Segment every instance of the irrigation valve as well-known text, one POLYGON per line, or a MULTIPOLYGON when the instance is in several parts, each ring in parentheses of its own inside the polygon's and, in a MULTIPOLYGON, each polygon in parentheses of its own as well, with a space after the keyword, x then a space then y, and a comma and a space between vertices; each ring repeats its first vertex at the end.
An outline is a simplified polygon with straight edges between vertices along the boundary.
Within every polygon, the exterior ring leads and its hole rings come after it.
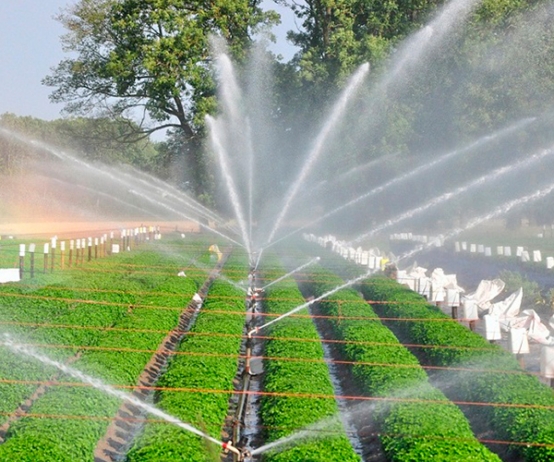
POLYGON ((243 457, 243 453, 238 449, 232 445, 232 441, 227 441, 229 442, 223 442, 222 444, 222 448, 223 448, 225 453, 232 452, 237 455, 240 461, 244 460, 243 457))

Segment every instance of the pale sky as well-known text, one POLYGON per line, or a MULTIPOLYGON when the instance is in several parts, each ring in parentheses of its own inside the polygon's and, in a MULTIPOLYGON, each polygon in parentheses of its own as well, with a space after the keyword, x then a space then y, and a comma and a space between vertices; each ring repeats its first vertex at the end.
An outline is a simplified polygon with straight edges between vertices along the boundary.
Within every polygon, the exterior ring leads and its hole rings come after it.
MULTIPOLYGON (((0 114, 11 112, 21 116, 30 116, 50 120, 61 117, 60 112, 63 106, 52 104, 47 97, 54 89, 42 85, 41 80, 66 56, 61 49, 60 37, 66 31, 54 17, 62 9, 77 2, 73 0, 0 0, 0 114)), ((283 13, 287 11, 267 0, 268 7, 281 12, 283 24, 274 31, 279 37, 278 43, 273 52, 281 53, 286 59, 290 58, 294 50, 285 43, 284 35, 286 30, 295 28, 291 13, 286 18, 283 13)))

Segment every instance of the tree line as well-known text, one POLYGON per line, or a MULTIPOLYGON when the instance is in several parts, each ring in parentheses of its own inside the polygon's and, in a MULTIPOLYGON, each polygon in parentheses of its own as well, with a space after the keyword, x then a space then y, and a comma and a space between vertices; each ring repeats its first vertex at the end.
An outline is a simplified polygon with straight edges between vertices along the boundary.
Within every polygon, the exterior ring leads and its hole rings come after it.
MULTIPOLYGON (((210 36, 223 37, 235 62, 244 64, 250 48, 280 20, 277 12, 262 9, 262 0, 77 0, 57 17, 67 31, 61 43, 70 56, 60 62, 42 82, 52 88, 51 101, 65 104, 66 119, 47 122, 5 114, 0 122, 34 135, 40 133, 51 141, 74 148, 89 158, 112 162, 128 162, 179 184, 210 204, 214 190, 210 156, 205 148, 205 115, 218 112, 210 36), (165 142, 150 142, 149 136, 159 130, 167 130, 165 142)), ((452 132, 460 143, 510 119, 515 112, 520 115, 537 113, 553 101, 544 98, 554 94, 552 16, 544 10, 546 2, 535 0, 483 0, 474 11, 466 27, 429 66, 429 70, 397 94, 386 94, 380 124, 372 129, 377 134, 360 148, 359 133, 365 125, 351 124, 340 141, 341 162, 350 167, 385 153, 400 153, 411 158, 452 143, 452 132), (504 57, 495 67, 494 55, 504 57)), ((282 127, 295 125, 294 120, 308 119, 333 97, 360 63, 370 62, 375 79, 406 36, 422 27, 444 0, 303 0, 273 0, 294 12, 299 29, 288 32, 288 40, 299 50, 288 63, 270 54, 275 77, 274 94, 270 96, 272 116, 282 127)), ((14 144, 5 150, 6 140, 1 140, 0 168, 5 172, 14 167, 14 144)))

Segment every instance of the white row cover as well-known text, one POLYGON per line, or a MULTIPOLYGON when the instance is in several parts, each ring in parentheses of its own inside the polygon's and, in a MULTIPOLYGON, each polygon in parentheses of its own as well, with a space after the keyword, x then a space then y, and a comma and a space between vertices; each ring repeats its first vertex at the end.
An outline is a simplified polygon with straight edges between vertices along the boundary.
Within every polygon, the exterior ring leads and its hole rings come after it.
MULTIPOLYGON (((525 310, 520 312, 523 294, 522 287, 502 301, 492 303, 492 300, 502 293, 505 287, 505 282, 499 279, 481 281, 476 291, 460 297, 464 289, 458 286, 455 275, 448 275, 440 268, 435 269, 430 277, 426 277, 424 268, 414 266, 407 270, 398 271, 398 282, 423 295, 433 302, 444 302, 448 306, 462 306, 462 318, 469 321, 479 319, 479 311, 486 313, 483 318, 485 323, 485 335, 488 340, 500 340, 502 331, 508 332, 510 348, 514 354, 525 354, 529 352, 528 339, 544 345, 554 345, 554 337, 551 336, 549 328, 542 323, 538 314, 533 309, 525 310)), ((550 321, 550 326, 554 329, 554 315, 550 321)))
MULTIPOLYGON (((491 303, 491 300, 501 293, 505 285, 503 281, 496 279, 492 281, 482 281, 475 293, 470 296, 478 307, 488 313, 484 315, 487 340, 497 340, 497 331, 509 332, 510 349, 515 353, 523 354, 528 352, 527 338, 543 345, 554 345, 554 337, 551 336, 550 329, 542 323, 539 315, 532 309, 520 311, 523 294, 522 287, 502 301, 491 303)), ((554 329, 554 316, 549 322, 554 329)))
POLYGON ((304 239, 310 242, 314 242, 323 247, 327 248, 340 255, 344 258, 371 269, 380 269, 382 265, 387 259, 378 248, 372 248, 368 250, 365 250, 360 247, 355 248, 348 246, 346 242, 339 240, 334 235, 328 235, 321 237, 316 236, 313 234, 303 234, 304 239))
POLYGON ((450 306, 459 306, 460 302, 460 293, 464 292, 464 289, 457 285, 457 279, 455 274, 445 274, 441 268, 436 268, 432 273, 430 277, 426 276, 427 269, 413 265, 410 269, 397 271, 397 281, 424 296, 429 300, 435 302, 445 302, 450 306))
MULTIPOLYGON (((463 320, 479 320, 479 311, 484 312, 485 335, 488 340, 500 340, 502 331, 508 332, 511 351, 515 354, 524 354, 529 352, 528 339, 547 346, 554 346, 554 338, 550 333, 550 329, 542 323, 538 314, 532 309, 524 310, 520 312, 523 294, 522 287, 503 300, 493 303, 491 302, 504 291, 505 283, 500 279, 482 280, 474 292, 460 295, 466 291, 458 285, 456 274, 445 274, 442 268, 434 269, 430 277, 426 276, 427 269, 414 265, 410 268, 397 271, 397 281, 424 296, 432 302, 443 302, 448 306, 461 306, 463 320)), ((340 241, 333 236, 316 237, 312 234, 304 234, 305 239, 331 249, 345 258, 373 269, 379 268, 384 258, 378 249, 363 250, 359 247, 355 249, 347 246, 344 241, 340 241)), ((462 242, 455 242, 456 250, 484 253, 489 256, 493 253, 490 247, 462 242)), ((496 253, 511 256, 511 248, 498 246, 496 253)), ((525 258, 526 252, 523 248, 518 247, 516 251, 520 258, 525 258)), ((534 261, 540 261, 540 251, 533 251, 534 261)), ((547 257, 547 263, 554 267, 554 257, 547 257)), ((408 239, 411 234, 407 233, 395 239, 408 239)), ((554 315, 549 323, 554 330, 554 315)))

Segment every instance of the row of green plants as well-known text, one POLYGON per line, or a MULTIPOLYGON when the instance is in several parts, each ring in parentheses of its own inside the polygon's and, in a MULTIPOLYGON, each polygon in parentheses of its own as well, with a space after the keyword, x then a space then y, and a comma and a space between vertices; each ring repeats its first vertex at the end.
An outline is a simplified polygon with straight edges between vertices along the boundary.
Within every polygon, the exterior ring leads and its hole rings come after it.
MULTIPOLYGON (((239 351, 245 323, 245 316, 237 313, 245 313, 245 292, 240 286, 231 282, 239 277, 238 269, 242 269, 242 275, 246 276, 247 260, 244 254, 237 252, 231 255, 222 272, 223 277, 214 281, 192 328, 191 335, 185 336, 178 349, 178 354, 170 361, 168 369, 158 382, 158 386, 165 388, 155 394, 155 403, 157 407, 205 432, 214 438, 227 441, 222 431, 229 407, 229 399, 234 389, 233 381, 237 372, 239 351)), ((175 426, 152 422, 147 424, 128 454, 128 462, 149 461, 169 461, 204 462, 208 460, 218 460, 221 448, 175 426)))
POLYGON ((525 373, 512 355, 499 347, 488 342, 482 337, 456 322, 450 322, 448 317, 418 294, 385 277, 376 276, 365 281, 361 288, 366 299, 380 302, 374 308, 382 317, 399 319, 390 323, 391 327, 412 344, 426 345, 417 352, 429 365, 452 368, 442 374, 443 380, 451 385, 449 395, 460 401, 491 404, 479 407, 479 414, 486 418, 488 428, 494 432, 494 439, 514 442, 512 449, 527 461, 554 461, 554 395, 551 389, 540 382, 536 376, 525 373), (418 320, 407 322, 405 318, 418 320))
MULTIPOLYGON (((46 275, 39 278, 31 285, 8 284, 0 288, 0 318, 3 322, 36 323, 38 327, 28 325, 4 326, 17 340, 40 345, 37 349, 44 351, 49 357, 64 361, 78 352, 80 356, 73 367, 116 386, 133 386, 152 353, 125 350, 155 350, 165 336, 164 332, 176 327, 179 314, 195 292, 202 279, 176 277, 181 259, 160 253, 153 247, 131 253, 121 254, 90 264, 91 271, 72 270, 54 275, 46 275)), ((25 417, 11 424, 5 443, 0 446, 0 460, 41 461, 92 461, 94 448, 120 404, 119 400, 108 396, 102 392, 76 383, 75 386, 54 386, 33 404, 29 412, 43 418, 25 417)), ((52 376, 53 370, 6 352, 0 359, 2 378, 9 380, 44 380, 52 376), (31 364, 35 375, 28 374, 26 367, 9 371, 3 364, 5 360, 31 364)), ((0 399, 3 412, 13 412, 19 403, 28 396, 34 387, 29 385, 6 384, 11 390, 9 402, 0 399)), ((70 382, 75 380, 61 376, 58 380, 70 382)))
MULTIPOLYGON (((292 449, 289 444, 279 447, 280 452, 269 452, 263 459, 268 462, 313 461, 357 461, 361 458, 356 454, 344 432, 337 405, 334 399, 326 398, 266 395, 262 398, 260 414, 265 431, 265 441, 272 442, 310 428, 315 425, 314 433, 318 434, 318 439, 294 441, 292 449)), ((271 359, 265 361, 264 391, 269 393, 312 394, 333 396, 334 392, 327 365, 323 362, 324 352, 315 326, 310 318, 293 318, 287 317, 271 325, 261 334, 270 336, 265 345, 265 355, 271 359), (295 361, 290 358, 298 359, 306 361, 295 361)), ((281 315, 301 305, 305 302, 294 279, 287 278, 267 289, 264 311, 274 315, 281 315)), ((277 259, 266 256, 264 268, 270 268, 273 277, 279 277, 285 274, 277 259)), ((309 310, 303 309, 299 314, 307 314, 309 310)))
MULTIPOLYGON (((359 412, 371 413, 387 459, 395 461, 427 461, 431 460, 456 461, 464 460, 483 461, 497 461, 501 459, 477 441, 464 415, 444 394, 431 385, 425 372, 414 355, 405 348, 388 328, 384 326, 371 308, 355 290, 349 288, 340 290, 320 301, 319 306, 323 314, 331 316, 331 323, 336 338, 345 342, 342 349, 345 359, 355 363, 352 367, 352 374, 365 394, 376 399, 359 412)), ((316 297, 321 295, 344 283, 340 277, 334 275, 334 283, 330 271, 315 266, 311 271, 309 288, 316 297)))

